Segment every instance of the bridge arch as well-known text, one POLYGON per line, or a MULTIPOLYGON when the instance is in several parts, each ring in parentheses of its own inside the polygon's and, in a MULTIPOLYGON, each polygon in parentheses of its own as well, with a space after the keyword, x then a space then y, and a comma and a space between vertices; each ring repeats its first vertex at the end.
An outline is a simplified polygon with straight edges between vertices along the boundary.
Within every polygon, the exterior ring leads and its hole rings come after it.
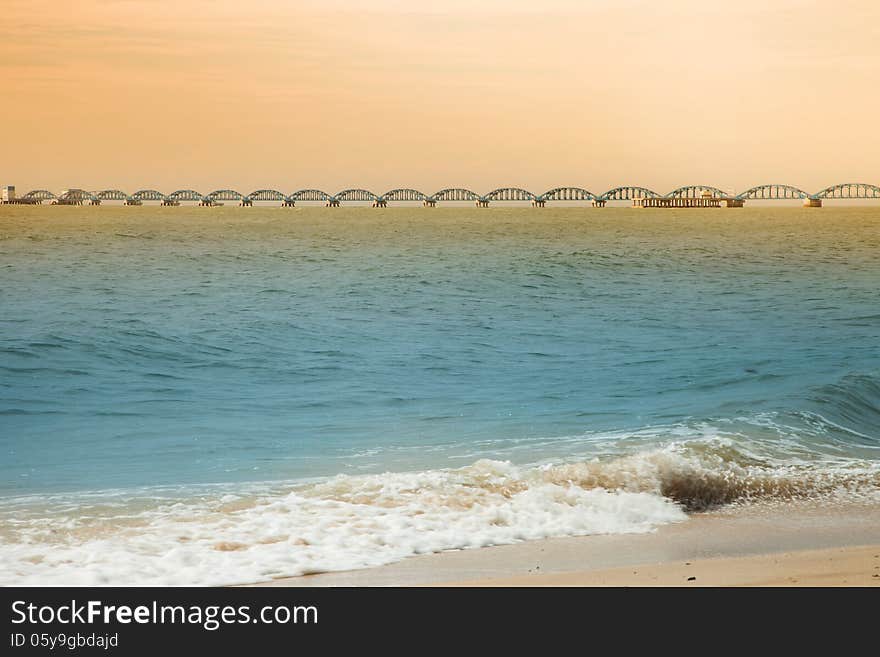
POLYGON ((63 204, 76 204, 80 205, 86 202, 94 202, 98 200, 96 196, 93 193, 83 189, 71 189, 66 191, 57 197, 57 202, 63 204))
POLYGON ((635 198, 660 198, 661 195, 650 189, 638 186, 620 186, 607 191, 599 197, 600 200, 609 201, 618 201, 631 200, 635 198))
POLYGON ((56 200, 57 196, 49 190, 39 189, 30 191, 23 196, 24 199, 28 199, 35 200, 41 202, 45 200, 56 200))
POLYGON ((484 199, 498 201, 532 201, 536 199, 535 194, 522 188, 516 187, 505 187, 493 190, 485 195, 484 199))
POLYGON ((280 191, 272 189, 261 189, 252 192, 245 197, 249 201, 279 201, 284 202, 288 200, 288 197, 280 191))
POLYGON ((230 189, 219 189, 211 192, 203 197, 210 201, 241 201, 244 197, 240 192, 230 189))
POLYGON ((124 201, 129 198, 128 194, 118 189, 110 189, 106 190, 102 190, 94 193, 94 196, 99 200, 115 200, 124 201))
POLYGON ((304 190, 299 190, 290 194, 289 198, 295 201, 327 201, 331 200, 332 196, 326 192, 316 189, 302 189, 304 190))
POLYGON ((343 190, 334 195, 333 200, 338 201, 376 201, 379 196, 368 190, 357 188, 352 188, 343 190))
POLYGON ((482 197, 471 190, 464 188, 447 188, 437 192, 429 197, 429 200, 436 201, 476 201, 482 197))
POLYGON ((665 195, 668 198, 701 198, 706 191, 714 198, 725 198, 730 195, 717 187, 705 185, 690 185, 677 188, 665 195))
POLYGON ((382 194, 379 198, 379 200, 386 201, 424 201, 428 199, 428 196, 422 192, 411 188, 396 188, 382 194))
POLYGON ((162 193, 153 189, 147 189, 145 190, 140 190, 131 195, 131 198, 140 201, 164 201, 167 197, 162 193))
POLYGON ((771 199, 775 200, 784 199, 802 199, 812 197, 809 193, 801 189, 790 185, 776 184, 766 184, 753 187, 737 195, 738 199, 771 199))
POLYGON ((174 201, 194 201, 198 202, 202 201, 204 197, 200 192, 190 189, 183 189, 181 190, 177 190, 167 195, 167 199, 174 201))
POLYGON ((864 183, 843 183, 828 187, 813 195, 814 198, 835 199, 880 199, 880 186, 864 183))
POLYGON ((557 187, 545 192, 538 197, 539 200, 548 201, 572 201, 595 200, 597 196, 586 189, 578 187, 557 187))

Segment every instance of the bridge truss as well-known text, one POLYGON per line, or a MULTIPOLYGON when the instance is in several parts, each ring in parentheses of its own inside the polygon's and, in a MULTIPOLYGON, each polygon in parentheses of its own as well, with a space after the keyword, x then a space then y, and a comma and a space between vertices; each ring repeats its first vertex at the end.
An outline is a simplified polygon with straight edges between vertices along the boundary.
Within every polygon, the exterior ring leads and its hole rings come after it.
MULTIPOLYGON (((239 201, 243 205, 250 205, 254 202, 279 202, 285 206, 293 206, 298 201, 323 202, 332 206, 347 202, 370 202, 383 208, 388 202, 420 202, 432 206, 442 202, 473 202, 486 207, 490 201, 505 202, 528 202, 542 206, 549 201, 592 201, 594 205, 603 205, 607 201, 628 201, 644 198, 732 198, 730 194, 717 187, 706 185, 690 185, 677 188, 663 196, 647 187, 626 185, 613 188, 599 195, 578 186, 557 187, 538 194, 521 187, 499 187, 483 195, 467 188, 445 188, 431 194, 412 188, 394 188, 380 195, 363 188, 349 188, 333 194, 317 189, 301 189, 290 194, 274 189, 261 189, 245 194, 232 189, 220 189, 204 194, 192 189, 180 189, 166 195, 155 189, 143 189, 130 194, 118 189, 106 189, 98 191, 71 189, 60 195, 45 189, 31 190, 20 198, 25 201, 36 202, 51 201, 63 204, 99 203, 106 200, 121 201, 131 205, 139 205, 145 201, 155 201, 167 205, 178 205, 183 201, 199 203, 203 205, 215 205, 222 201, 239 201)), ((821 206, 821 199, 880 199, 880 186, 867 183, 842 183, 827 187, 813 194, 795 186, 771 183, 752 187, 732 197, 739 200, 791 200, 800 199, 813 202, 814 207, 821 206)))

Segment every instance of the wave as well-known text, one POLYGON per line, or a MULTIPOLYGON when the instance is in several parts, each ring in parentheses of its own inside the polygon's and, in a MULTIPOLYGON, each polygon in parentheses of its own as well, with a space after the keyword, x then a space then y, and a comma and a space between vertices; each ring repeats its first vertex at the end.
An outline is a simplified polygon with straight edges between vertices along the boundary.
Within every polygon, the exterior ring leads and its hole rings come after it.
MULTIPOLYGON (((337 476, 313 481, 238 484, 5 499, 0 507, 0 584, 78 585, 235 584, 328 571, 377 566, 420 554, 554 537, 647 532, 665 524, 685 521, 689 514, 728 505, 762 505, 803 501, 818 503, 880 503, 880 381, 876 374, 851 374, 832 384, 814 387, 785 402, 788 410, 770 410, 733 417, 685 421, 642 429, 551 438, 468 441, 454 444, 436 458, 469 459, 465 467, 337 476), (505 458, 532 462, 515 464, 505 458)), ((364 458, 393 461, 393 446, 383 445, 363 451, 364 458)), ((427 446, 406 447, 426 452, 427 446)))
POLYGON ((731 439, 715 438, 709 440, 682 444, 674 443, 664 448, 624 457, 608 462, 596 461, 554 466, 547 469, 547 475, 553 481, 568 482, 578 486, 653 493, 674 502, 689 512, 706 510, 723 505, 742 503, 805 500, 826 500, 837 498, 848 500, 880 498, 880 463, 850 459, 786 462, 781 460, 774 462, 736 446, 731 439))
POLYGON ((807 409, 812 410, 821 420, 835 429, 847 432, 855 436, 880 443, 880 374, 854 373, 844 377, 838 382, 810 389, 807 399, 807 409))
POLYGON ((715 437, 681 441, 619 457, 527 466, 483 458, 463 468, 353 476, 340 475, 321 481, 290 486, 275 485, 261 492, 224 490, 170 499, 88 500, 74 513, 40 508, 37 500, 7 505, 3 511, 0 584, 85 585, 181 584, 204 585, 246 583, 274 578, 381 565, 418 554, 503 544, 550 537, 648 532, 663 524, 685 521, 687 513, 723 504, 787 501, 792 499, 880 502, 880 464, 852 459, 778 462, 756 455, 729 438, 715 437))

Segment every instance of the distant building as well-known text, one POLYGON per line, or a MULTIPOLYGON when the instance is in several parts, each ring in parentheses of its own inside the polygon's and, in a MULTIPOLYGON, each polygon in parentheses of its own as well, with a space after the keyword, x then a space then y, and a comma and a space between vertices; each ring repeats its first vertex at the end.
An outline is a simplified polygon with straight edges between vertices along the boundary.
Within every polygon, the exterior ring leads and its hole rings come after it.
POLYGON ((2 202, 10 202, 16 198, 15 187, 16 186, 10 185, 2 188, 2 202))

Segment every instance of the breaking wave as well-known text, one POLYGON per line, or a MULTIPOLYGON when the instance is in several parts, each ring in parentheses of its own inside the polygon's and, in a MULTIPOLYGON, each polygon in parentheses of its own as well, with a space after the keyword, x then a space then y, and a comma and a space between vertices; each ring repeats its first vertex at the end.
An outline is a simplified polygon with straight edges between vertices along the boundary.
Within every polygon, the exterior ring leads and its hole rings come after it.
POLYGON ((745 449, 742 441, 728 436, 714 435, 669 443, 622 456, 520 466, 504 461, 482 459, 462 468, 352 476, 341 475, 317 482, 237 490, 204 488, 179 497, 163 491, 98 496, 93 499, 13 500, 5 507, 0 555, 5 565, 0 577, 3 584, 228 584, 260 581, 274 578, 381 565, 419 554, 503 544, 550 537, 649 532, 660 525, 686 520, 687 513, 727 504, 816 499, 880 501, 880 463, 871 460, 817 456, 804 459, 772 459, 758 440, 745 449))

